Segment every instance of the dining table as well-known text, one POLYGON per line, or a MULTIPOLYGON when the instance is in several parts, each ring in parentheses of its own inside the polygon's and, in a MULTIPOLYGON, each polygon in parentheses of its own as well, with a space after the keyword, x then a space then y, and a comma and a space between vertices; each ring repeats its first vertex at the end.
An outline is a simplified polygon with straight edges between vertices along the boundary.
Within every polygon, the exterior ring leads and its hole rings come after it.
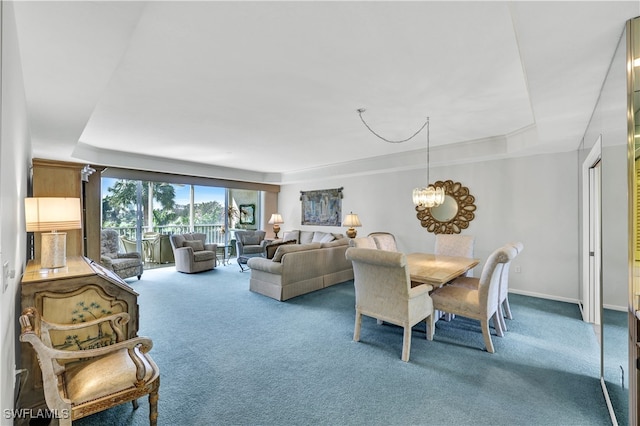
POLYGON ((464 274, 469 270, 478 265, 479 259, 473 258, 439 255, 428 253, 411 253, 406 255, 407 263, 409 268, 412 285, 416 285, 425 284, 429 285, 434 289, 439 287, 464 274))

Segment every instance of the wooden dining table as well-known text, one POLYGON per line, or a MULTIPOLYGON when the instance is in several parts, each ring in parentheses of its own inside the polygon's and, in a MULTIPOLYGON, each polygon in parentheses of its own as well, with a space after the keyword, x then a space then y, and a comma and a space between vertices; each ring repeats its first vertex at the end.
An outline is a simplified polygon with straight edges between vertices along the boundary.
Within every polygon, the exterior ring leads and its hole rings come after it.
POLYGON ((479 263, 479 259, 462 257, 449 256, 426 253, 409 253, 406 257, 410 272, 410 277, 413 283, 428 284, 434 289, 441 286, 454 279, 464 274, 479 263))

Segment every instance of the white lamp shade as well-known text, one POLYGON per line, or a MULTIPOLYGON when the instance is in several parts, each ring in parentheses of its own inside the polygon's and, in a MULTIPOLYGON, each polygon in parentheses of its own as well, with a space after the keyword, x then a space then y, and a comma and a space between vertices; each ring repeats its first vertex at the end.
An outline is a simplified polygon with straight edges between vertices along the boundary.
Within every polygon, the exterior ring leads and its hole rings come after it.
POLYGON ((343 226, 352 227, 361 227, 362 225, 359 219, 357 214, 349 213, 351 214, 346 215, 346 216, 343 222, 343 226))
POLYGON ((273 213, 268 223, 271 224, 280 224, 284 223, 281 214, 277 213, 273 213))
POLYGON ((26 232, 39 232, 65 230, 76 229, 81 229, 81 210, 79 198, 47 197, 25 198, 25 210, 26 232))

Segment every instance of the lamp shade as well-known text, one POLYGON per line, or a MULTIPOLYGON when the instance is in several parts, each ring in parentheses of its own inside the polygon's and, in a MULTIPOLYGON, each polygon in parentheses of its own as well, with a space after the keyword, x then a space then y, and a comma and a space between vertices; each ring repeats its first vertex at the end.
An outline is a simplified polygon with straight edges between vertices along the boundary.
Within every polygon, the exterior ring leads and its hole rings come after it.
POLYGON ((280 224, 284 223, 281 214, 277 213, 275 213, 271 215, 271 217, 268 222, 270 224, 280 224))
POLYGON ((80 198, 46 197, 35 197, 33 198, 25 198, 25 210, 26 232, 39 232, 54 231, 76 229, 81 229, 81 215, 80 198))
POLYGON ((353 214, 352 211, 350 214, 346 215, 346 216, 343 222, 343 226, 352 227, 361 227, 362 225, 359 219, 357 214, 353 214))

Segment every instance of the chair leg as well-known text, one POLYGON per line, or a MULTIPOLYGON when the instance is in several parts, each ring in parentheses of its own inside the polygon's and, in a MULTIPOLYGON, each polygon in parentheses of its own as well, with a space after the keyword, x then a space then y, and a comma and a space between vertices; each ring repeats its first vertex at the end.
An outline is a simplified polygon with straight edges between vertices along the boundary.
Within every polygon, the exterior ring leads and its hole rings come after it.
POLYGON ((507 318, 511 320, 513 319, 512 313, 510 307, 508 299, 508 296, 504 298, 503 304, 506 315, 507 318))
POLYGON ((502 311, 502 309, 499 305, 498 312, 498 317, 502 331, 505 332, 507 331, 507 328, 505 320, 502 311))
POLYGON ((501 314, 499 311, 496 311, 492 317, 494 328, 496 331, 496 335, 499 337, 504 337, 504 331, 502 327, 501 314))
POLYGON ((403 338, 402 361, 407 362, 408 362, 410 354, 411 340, 412 327, 410 326, 405 326, 404 329, 403 338))
POLYGON ((356 311, 354 334, 353 340, 357 342, 360 340, 360 333, 362 317, 360 312, 356 311))
POLYGON ((150 410, 149 414, 150 426, 156 426, 157 424, 158 412, 157 408, 159 396, 158 397, 158 392, 156 389, 155 391, 150 393, 149 396, 149 402, 150 410))
POLYGON ((131 401, 133 406, 133 409, 136 410, 140 407, 139 406, 137 399, 135 399, 131 401))
POLYGON ((481 323, 482 331, 485 343, 487 350, 490 354, 495 352, 494 347, 492 343, 490 331, 489 326, 489 320, 487 319, 485 320, 481 320, 481 323))
POLYGON ((426 318, 426 336, 427 340, 433 340, 433 338, 435 331, 435 326, 434 315, 432 314, 426 318))

